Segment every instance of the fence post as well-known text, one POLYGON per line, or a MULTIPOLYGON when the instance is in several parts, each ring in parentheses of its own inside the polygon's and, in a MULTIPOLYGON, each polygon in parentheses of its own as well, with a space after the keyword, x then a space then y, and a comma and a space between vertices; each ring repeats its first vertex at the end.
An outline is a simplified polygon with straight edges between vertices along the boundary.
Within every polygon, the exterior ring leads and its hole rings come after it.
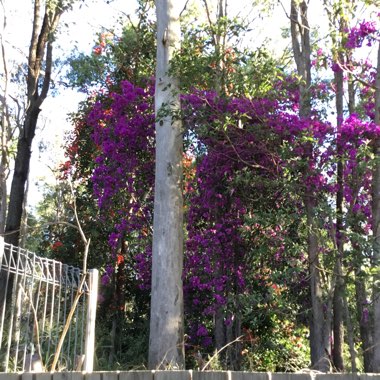
POLYGON ((96 314, 98 291, 98 269, 93 269, 88 271, 88 279, 89 293, 88 300, 87 317, 86 324, 85 347, 84 371, 89 372, 93 371, 94 356, 95 346, 95 326, 96 314))
POLYGON ((4 243, 4 237, 2 236, 0 236, 0 273, 2 270, 2 264, 4 253, 5 246, 4 243))

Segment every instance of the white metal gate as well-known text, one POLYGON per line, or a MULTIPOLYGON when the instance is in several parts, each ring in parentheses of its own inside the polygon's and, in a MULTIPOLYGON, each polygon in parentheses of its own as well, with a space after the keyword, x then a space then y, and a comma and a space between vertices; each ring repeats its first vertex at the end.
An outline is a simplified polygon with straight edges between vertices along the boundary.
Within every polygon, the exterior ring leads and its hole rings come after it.
POLYGON ((81 270, 54 260, 38 256, 32 252, 7 244, 0 238, 0 304, 0 372, 72 370, 79 370, 83 369, 90 373, 93 369, 94 342, 98 275, 97 270, 90 270, 87 277, 83 279, 81 270), (57 355, 58 362, 56 368, 51 367, 61 340, 62 346, 57 355), (61 338, 66 325, 67 332, 63 341, 61 338), (69 314, 73 314, 70 321, 69 314))

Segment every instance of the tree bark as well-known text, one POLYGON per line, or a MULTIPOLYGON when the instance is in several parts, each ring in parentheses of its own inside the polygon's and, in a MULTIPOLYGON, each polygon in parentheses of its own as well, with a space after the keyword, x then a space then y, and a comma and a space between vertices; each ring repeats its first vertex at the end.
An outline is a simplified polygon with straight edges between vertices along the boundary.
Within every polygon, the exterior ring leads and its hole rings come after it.
MULTIPOLYGON (((343 275, 343 255, 344 253, 342 236, 344 232, 343 217, 343 172, 342 151, 340 137, 340 132, 343 119, 343 99, 344 95, 343 78, 343 71, 337 71, 334 76, 336 87, 337 136, 336 144, 337 146, 337 182, 338 188, 336 198, 336 274, 336 285, 334 290, 333 307, 333 352, 332 350, 333 365, 338 372, 344 372, 343 348, 344 344, 344 297, 345 285, 343 275)), ((338 58, 341 64, 343 59, 339 54, 338 58)))
POLYGON ((373 352, 372 341, 371 324, 371 318, 369 312, 369 307, 367 297, 367 292, 365 283, 365 279, 366 275, 360 272, 356 275, 355 282, 356 304, 358 320, 362 345, 364 369, 365 372, 369 373, 373 371, 373 352))
POLYGON ((311 307, 312 314, 310 320, 310 346, 311 362, 312 368, 326 373, 330 368, 330 363, 329 354, 330 350, 329 343, 329 320, 326 316, 330 311, 327 306, 326 314, 324 310, 323 293, 322 289, 320 271, 320 265, 318 251, 318 239, 316 233, 315 218, 314 214, 315 204, 311 199, 306 198, 305 203, 307 216, 308 236, 308 251, 309 263, 310 285, 310 289, 312 308, 311 307))
MULTIPOLYGON (((375 153, 375 165, 373 173, 373 197, 372 201, 373 227, 373 259, 372 266, 374 270, 373 303, 374 310, 373 315, 374 315, 373 340, 374 344, 373 351, 373 371, 377 373, 380 372, 380 138, 377 138, 374 145, 375 153)), ((380 125, 380 41, 379 43, 377 61, 377 71, 375 83, 375 124, 380 125)))
MULTIPOLYGON (((6 220, 5 235, 5 242, 17 246, 19 243, 25 192, 25 187, 29 172, 32 142, 35 135, 36 128, 41 105, 47 96, 50 86, 52 63, 53 37, 59 22, 60 16, 68 8, 57 2, 53 8, 50 4, 45 3, 45 10, 41 18, 42 0, 34 0, 33 26, 28 59, 28 71, 26 81, 27 89, 26 108, 24 122, 19 134, 18 138, 14 172, 11 187, 6 220)), ((6 281, 5 272, 0 273, 0 289, 4 289, 4 285, 6 281)), ((0 292, 0 305, 2 305, 5 297, 11 296, 0 292)), ((11 290, 13 282, 13 275, 9 279, 8 289, 11 290)))
POLYGON ((170 61, 180 42, 180 31, 178 2, 174 0, 156 0, 157 26, 157 56, 156 79, 155 107, 156 119, 156 155, 153 236, 151 302, 149 352, 149 368, 184 368, 183 303, 182 274, 183 262, 183 207, 182 184, 182 161, 183 155, 182 126, 177 114, 180 110, 179 87, 178 79, 168 75, 170 61))
POLYGON ((352 373, 356 373, 358 372, 356 362, 357 356, 357 352, 355 346, 355 341, 354 336, 355 334, 349 309, 346 295, 345 294, 343 299, 344 305, 344 317, 347 329, 347 340, 349 347, 350 356, 351 370, 352 373))
POLYGON ((46 3, 41 26, 41 0, 34 0, 34 6, 33 27, 31 40, 29 48, 27 83, 27 105, 24 123, 19 135, 15 163, 15 167, 12 182, 6 222, 5 237, 5 241, 10 244, 18 245, 19 241, 25 191, 25 187, 28 176, 31 156, 31 147, 35 134, 40 108, 48 93, 50 86, 52 64, 53 34, 55 33, 61 15, 65 9, 61 4, 57 4, 53 10, 46 3), (42 75, 42 69, 44 69, 44 75, 42 75))
MULTIPOLYGON (((326 322, 325 313, 323 307, 323 298, 318 250, 318 239, 316 222, 315 218, 316 202, 316 196, 312 190, 305 190, 303 198, 307 219, 308 243, 308 255, 310 279, 311 312, 310 325, 310 340, 311 362, 313 368, 321 371, 326 372, 330 369, 329 356, 328 331, 329 327, 326 322)), ((311 96, 310 92, 311 78, 311 61, 310 32, 307 13, 308 6, 306 1, 301 1, 291 0, 290 22, 293 51, 298 74, 301 78, 299 86, 300 96, 299 117, 308 119, 311 115, 311 96)), ((313 152, 313 147, 310 143, 306 148, 304 160, 310 160, 313 152)), ((328 309, 326 313, 330 313, 328 309)))
POLYGON ((344 309, 344 283, 342 267, 342 259, 338 256, 337 261, 336 269, 337 273, 335 274, 337 278, 335 287, 334 291, 333 306, 333 348, 332 355, 333 363, 335 370, 339 372, 343 372, 344 370, 343 348, 344 344, 344 309))
POLYGON ((5 241, 16 246, 19 244, 20 231, 23 209, 25 190, 25 186, 27 182, 29 172, 31 155, 31 146, 38 120, 38 116, 40 112, 40 108, 31 108, 27 111, 27 115, 24 124, 24 132, 26 129, 29 133, 23 133, 18 139, 14 173, 12 181, 7 216, 5 241))
POLYGON ((215 313, 214 330, 215 342, 215 346, 217 351, 221 350, 222 348, 226 343, 226 338, 224 320, 224 312, 222 308, 218 307, 215 313))
MULTIPOLYGON (((6 58, 6 52, 2 35, 0 35, 2 58, 4 90, 1 99, 1 149, 0 172, 0 234, 3 235, 5 230, 7 199, 7 180, 9 172, 9 155, 8 146, 12 137, 10 115, 9 108, 7 103, 8 95, 9 76, 6 58)), ((6 26, 6 19, 4 14, 3 30, 6 26)))

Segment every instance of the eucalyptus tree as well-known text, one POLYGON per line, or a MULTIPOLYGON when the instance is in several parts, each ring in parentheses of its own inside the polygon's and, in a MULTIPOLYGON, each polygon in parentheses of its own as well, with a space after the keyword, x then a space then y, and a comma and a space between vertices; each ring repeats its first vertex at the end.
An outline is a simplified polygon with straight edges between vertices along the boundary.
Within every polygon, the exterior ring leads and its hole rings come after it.
POLYGON ((169 74, 170 62, 180 44, 180 30, 178 1, 172 0, 156 0, 157 28, 157 50, 155 104, 156 126, 156 155, 154 201, 152 265, 151 307, 149 349, 149 368, 184 367, 184 336, 182 276, 184 235, 183 228, 182 162, 183 154, 182 122, 178 117, 180 109, 179 86, 178 78, 169 74))
MULTIPOLYGON (((311 306, 310 329, 310 343, 311 363, 314 368, 324 372, 328 371, 329 367, 329 315, 325 318, 323 295, 321 267, 319 253, 318 229, 316 221, 317 196, 313 189, 305 189, 303 194, 307 228, 308 232, 307 241, 310 287, 311 306)), ((291 36, 293 52, 298 74, 300 78, 299 83, 299 117, 306 120, 310 118, 312 113, 311 94, 311 53, 310 30, 308 15, 308 1, 301 1, 291 0, 290 21, 291 36)), ((312 142, 308 142, 303 159, 307 161, 313 156, 313 147, 312 142)))
MULTIPOLYGON (((336 208, 336 232, 335 243, 336 259, 335 263, 336 283, 334 291, 333 306, 333 334, 334 338, 333 343, 332 358, 334 366, 338 371, 344 371, 344 365, 343 354, 344 338, 345 282, 343 274, 344 248, 344 241, 343 237, 345 234, 344 216, 343 165, 343 151, 340 139, 345 110, 345 105, 344 101, 345 97, 344 73, 341 67, 349 63, 351 59, 350 53, 345 47, 346 32, 350 19, 353 15, 356 5, 354 1, 348 2, 344 0, 330 1, 325 0, 324 4, 331 30, 330 34, 332 46, 332 57, 335 67, 334 71, 335 97, 336 123, 336 143, 337 169, 336 173, 337 181, 336 208)), ((348 108, 350 113, 352 113, 355 105, 355 97, 352 79, 348 84, 349 95, 348 98, 348 108)), ((352 331, 348 331, 350 344, 351 363, 352 371, 356 372, 355 350, 352 335, 352 331)), ((346 324, 350 316, 346 314, 346 324)))
MULTIPOLYGON (((380 290, 380 237, 380 138, 377 138, 374 142, 375 164, 373 175, 373 222, 373 257, 374 283, 373 297, 374 309, 374 316, 373 341, 375 342, 373 350, 373 372, 380 372, 380 290)), ((374 121, 376 125, 380 126, 380 40, 379 43, 377 57, 377 68, 375 84, 375 114, 374 121)))

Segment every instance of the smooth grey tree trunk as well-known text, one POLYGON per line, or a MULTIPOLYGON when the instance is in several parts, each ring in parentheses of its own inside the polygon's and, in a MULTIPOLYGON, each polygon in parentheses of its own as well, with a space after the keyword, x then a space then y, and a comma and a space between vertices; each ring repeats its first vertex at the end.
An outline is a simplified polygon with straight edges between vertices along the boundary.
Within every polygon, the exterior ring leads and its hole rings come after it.
MULTIPOLYGON (((330 368, 329 351, 329 330, 328 319, 324 316, 329 314, 329 309, 325 314, 323 308, 324 304, 320 270, 320 266, 318 250, 318 238, 315 211, 317 206, 315 193, 311 190, 305 190, 303 195, 306 214, 307 218, 308 242, 308 253, 311 303, 310 330, 310 342, 311 362, 312 368, 326 373, 330 368)), ((291 0, 290 25, 291 29, 292 45, 298 75, 302 78, 299 85, 300 97, 300 101, 299 114, 300 118, 309 118, 311 115, 311 96, 310 92, 311 78, 311 60, 310 31, 307 14, 308 4, 306 1, 301 1, 291 0)), ((309 160, 312 156, 313 148, 312 143, 305 147, 306 152, 304 159, 309 160)))
POLYGON ((355 290, 357 314, 358 321, 361 341, 362 345, 364 372, 373 372, 373 354, 372 333, 371 328, 373 324, 371 322, 372 318, 368 311, 369 306, 367 303, 367 293, 366 285, 367 275, 360 271, 355 275, 355 290))
MULTIPOLYGON (((374 344, 373 351, 373 371, 377 373, 380 372, 380 137, 375 142, 375 167, 373 173, 373 233, 374 237, 373 242, 373 260, 374 278, 373 299, 374 311, 373 313, 374 317, 373 340, 374 344)), ((376 88, 375 93, 375 124, 380 125, 380 42, 379 42, 377 62, 377 72, 375 84, 376 88)))
MULTIPOLYGON (((345 311, 344 315, 346 326, 347 341, 349 345, 351 368, 351 372, 356 373, 357 369, 356 359, 358 355, 355 346, 354 331, 352 323, 352 318, 348 307, 347 296, 345 291, 344 298, 345 311)), ((348 98, 348 110, 350 116, 355 112, 356 106, 356 86, 353 75, 349 73, 348 76, 347 88, 348 98)), ((352 52, 347 50, 346 55, 346 61, 349 65, 353 61, 352 52)), ((365 366, 363 371, 366 371, 365 366)), ((365 360, 363 359, 363 360, 365 364, 365 360)), ((364 342, 363 347, 364 349, 364 342)))
POLYGON ((183 305, 182 271, 183 265, 183 215, 182 170, 183 145, 181 120, 177 117, 180 106, 178 79, 173 77, 168 74, 169 65, 175 51, 179 48, 180 40, 180 31, 178 1, 174 0, 156 0, 157 28, 157 56, 155 102, 156 124, 156 155, 153 234, 151 303, 149 350, 149 369, 184 368, 183 305))
MULTIPOLYGON (((343 152, 341 146, 340 136, 344 113, 343 106, 344 93, 343 76, 343 71, 337 71, 334 76, 336 88, 336 103, 337 125, 337 138, 336 142, 337 150, 337 182, 338 188, 336 198, 336 264, 335 262, 336 271, 335 276, 337 277, 334 291, 333 306, 333 350, 332 354, 333 364, 335 368, 338 372, 344 372, 344 367, 343 351, 344 343, 344 301, 345 285, 343 273, 343 261, 344 255, 343 236, 344 232, 343 215, 343 202, 344 198, 343 193, 343 160, 342 156, 343 152)), ((338 54, 338 59, 340 63, 344 62, 341 54, 338 54)))

